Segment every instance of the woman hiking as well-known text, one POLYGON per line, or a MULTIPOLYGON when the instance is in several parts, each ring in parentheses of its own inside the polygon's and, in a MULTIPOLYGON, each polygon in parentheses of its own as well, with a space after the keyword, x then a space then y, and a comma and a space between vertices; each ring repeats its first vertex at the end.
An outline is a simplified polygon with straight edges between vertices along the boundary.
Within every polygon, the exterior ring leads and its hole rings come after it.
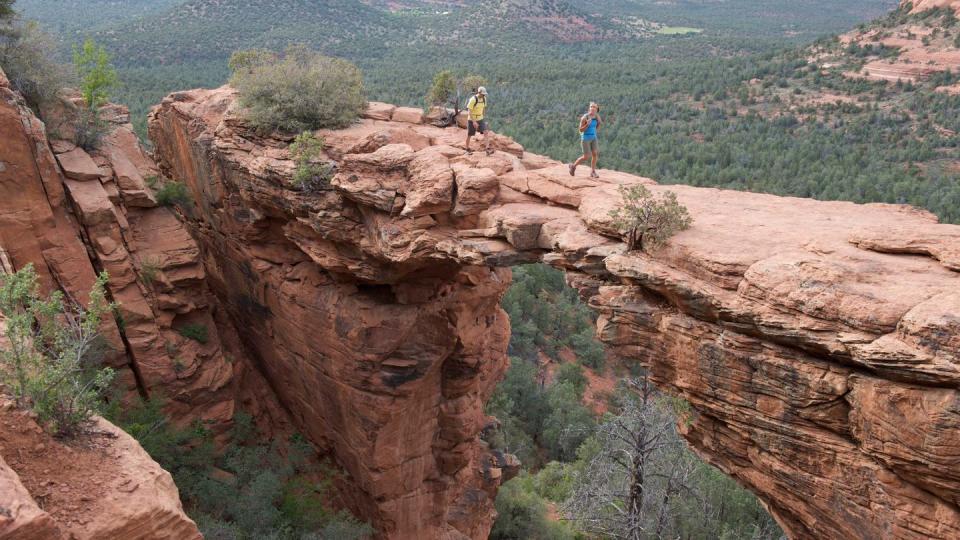
POLYGON ((599 153, 599 148, 597 131, 603 121, 599 116, 599 105, 591 101, 588 112, 581 117, 579 125, 579 131, 581 134, 581 145, 583 153, 578 159, 569 165, 570 176, 574 176, 577 166, 586 160, 591 159, 591 178, 599 178, 596 169, 599 153))

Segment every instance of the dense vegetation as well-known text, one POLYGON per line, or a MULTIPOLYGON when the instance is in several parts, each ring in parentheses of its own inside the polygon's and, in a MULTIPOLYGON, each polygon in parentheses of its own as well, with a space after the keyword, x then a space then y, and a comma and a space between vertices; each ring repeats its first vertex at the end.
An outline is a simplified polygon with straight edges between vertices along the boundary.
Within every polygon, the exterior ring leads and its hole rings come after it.
POLYGON ((217 452, 211 433, 200 422, 184 428, 172 425, 161 410, 162 399, 155 398, 129 408, 118 404, 109 411, 109 418, 137 439, 151 457, 172 474, 187 512, 197 523, 206 538, 213 540, 359 540, 369 538, 373 531, 369 525, 359 522, 348 513, 332 509, 331 487, 336 473, 335 469, 315 461, 316 451, 301 437, 296 435, 288 440, 263 441, 248 415, 240 413, 234 418, 234 427, 228 447, 217 452))
POLYGON ((59 89, 72 82, 71 73, 58 58, 55 41, 34 22, 22 20, 13 8, 12 0, 0 0, 0 66, 14 89, 18 90, 30 106, 36 109, 56 96, 59 89))
POLYGON ((490 536, 496 540, 587 538, 599 534, 609 538, 779 538, 780 531, 753 495, 712 467, 699 460, 680 439, 674 426, 685 410, 684 403, 656 393, 643 383, 642 371, 623 373, 623 366, 606 366, 606 371, 583 366, 583 359, 558 364, 561 350, 596 351, 602 360, 603 352, 593 337, 593 318, 573 290, 564 284, 562 273, 543 264, 514 268, 514 284, 502 300, 515 330, 510 342, 511 366, 487 406, 487 412, 499 418, 501 427, 490 440, 491 445, 520 457, 524 472, 501 488, 496 504, 499 515, 490 536), (616 452, 642 454, 644 467, 650 474, 644 504, 639 504, 634 519, 617 521, 609 512, 613 505, 623 503, 634 475, 616 465, 616 452), (619 385, 607 404, 608 412, 599 416, 583 404, 589 368, 597 374, 633 383, 619 385), (644 443, 634 448, 619 448, 613 442, 638 439, 644 443), (628 436, 616 430, 633 429, 635 436, 641 426, 648 431, 648 438, 628 436), (671 494, 671 504, 663 505, 663 494, 671 494), (590 523, 600 523, 609 528, 603 531, 590 523), (660 480, 676 476, 674 483, 660 480))
POLYGON ((571 349, 584 364, 596 369, 602 369, 604 359, 602 346, 594 337, 593 323, 595 314, 580 302, 575 290, 567 286, 562 273, 544 265, 531 265, 515 268, 513 274, 513 283, 502 301, 503 307, 510 317, 512 327, 509 354, 535 363, 539 351, 554 361, 560 361, 559 352, 565 347, 571 349))

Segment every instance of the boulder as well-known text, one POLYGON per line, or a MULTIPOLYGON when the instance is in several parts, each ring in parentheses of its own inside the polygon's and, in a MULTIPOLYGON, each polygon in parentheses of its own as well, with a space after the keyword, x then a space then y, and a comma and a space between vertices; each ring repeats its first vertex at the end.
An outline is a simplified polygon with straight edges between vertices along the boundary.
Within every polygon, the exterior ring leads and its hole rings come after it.
POLYGON ((410 181, 406 191, 406 203, 401 215, 412 217, 449 212, 453 204, 454 173, 446 159, 433 153, 424 153, 420 152, 412 161, 409 169, 410 175, 410 181))
POLYGON ((478 169, 459 166, 455 166, 454 172, 457 191, 455 203, 452 214, 459 217, 477 214, 488 208, 498 195, 499 182, 497 176, 492 170, 486 168, 478 169))
POLYGON ((40 508, 20 481, 19 476, 0 458, 0 510, 0 540, 58 540, 63 538, 61 531, 51 516, 40 508))
POLYGON ((114 222, 117 218, 114 212, 114 207, 110 200, 107 192, 100 182, 83 182, 72 180, 65 180, 65 185, 72 201, 77 209, 82 222, 87 226, 95 226, 114 222))
POLYGON ((421 109, 409 107, 397 107, 393 112, 390 119, 394 122, 400 122, 416 124, 422 124, 424 119, 424 115, 421 109))
POLYGON ((71 179, 81 181, 98 180, 104 173, 91 158, 82 148, 76 147, 67 152, 57 155, 57 159, 65 176, 71 179))
POLYGON ((125 205, 132 207, 150 208, 156 206, 156 200, 147 187, 141 174, 134 164, 121 152, 113 152, 110 157, 112 168, 125 205))
POLYGON ((61 538, 96 540, 111 538, 173 538, 187 540, 198 540, 202 538, 195 524, 183 511, 178 492, 170 474, 162 469, 130 435, 103 419, 95 417, 90 433, 80 435, 82 444, 68 446, 45 432, 28 414, 13 407, 11 402, 0 398, 0 439, 7 443, 0 451, 0 520, 0 538, 7 540, 55 540, 61 538), (33 496, 43 499, 44 509, 38 507, 33 496))
POLYGON ((380 102, 369 102, 366 111, 361 116, 367 119, 385 121, 389 121, 394 111, 397 107, 393 105, 380 102))

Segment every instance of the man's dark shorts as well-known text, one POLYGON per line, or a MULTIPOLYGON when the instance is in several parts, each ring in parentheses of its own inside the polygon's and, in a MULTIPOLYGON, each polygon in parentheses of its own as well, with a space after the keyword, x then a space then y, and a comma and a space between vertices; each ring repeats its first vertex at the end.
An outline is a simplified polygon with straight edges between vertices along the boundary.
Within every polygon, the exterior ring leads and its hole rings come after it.
POLYGON ((487 125, 485 119, 477 121, 478 126, 475 130, 474 122, 468 120, 468 135, 471 136, 475 135, 475 133, 479 131, 479 133, 484 134, 487 129, 487 125))

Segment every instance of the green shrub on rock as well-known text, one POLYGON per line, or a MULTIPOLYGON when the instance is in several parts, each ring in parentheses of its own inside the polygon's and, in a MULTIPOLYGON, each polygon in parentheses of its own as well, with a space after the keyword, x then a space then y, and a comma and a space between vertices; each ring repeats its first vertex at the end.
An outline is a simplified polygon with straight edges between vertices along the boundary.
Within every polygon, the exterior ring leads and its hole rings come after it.
POLYGON ((668 191, 661 196, 656 196, 642 184, 628 186, 620 186, 619 191, 622 198, 622 204, 610 213, 614 226, 626 235, 628 247, 632 250, 656 249, 664 244, 674 234, 691 226, 692 220, 686 208, 679 203, 675 193, 668 191))
POLYGON ((116 71, 110 62, 110 57, 103 46, 96 44, 92 39, 88 39, 79 47, 73 47, 73 61, 80 79, 80 90, 86 106, 91 109, 96 109, 107 102, 109 91, 117 86, 118 80, 116 71))
POLYGON ((37 275, 31 264, 14 273, 0 277, 0 311, 5 319, 5 342, 0 348, 0 382, 9 388, 20 405, 28 407, 37 413, 40 422, 58 436, 69 437, 81 433, 89 426, 92 417, 100 412, 103 404, 102 396, 114 377, 113 369, 99 365, 106 347, 99 333, 101 322, 116 307, 107 301, 105 288, 108 278, 106 272, 100 275, 90 291, 88 304, 83 306, 66 301, 59 291, 45 298, 40 295, 37 275))
POLYGON ((159 205, 164 206, 172 206, 178 204, 184 204, 190 201, 189 195, 185 184, 181 182, 172 181, 163 185, 161 189, 156 192, 156 200, 159 205))
POLYGON ((283 55, 261 50, 235 51, 229 62, 233 74, 229 82, 239 93, 241 103, 246 109, 246 116, 254 129, 262 134, 275 130, 288 133, 324 128, 343 128, 354 122, 365 109, 366 103, 362 74, 355 65, 343 59, 328 57, 313 51, 302 45, 289 46, 283 55))
POLYGON ((118 86, 117 72, 110 62, 110 57, 103 46, 87 38, 81 46, 73 48, 73 63, 80 80, 79 88, 85 104, 77 112, 75 123, 75 144, 88 151, 96 148, 110 127, 101 117, 99 108, 107 102, 110 91, 118 86))
POLYGON ((209 339, 208 328, 202 324, 197 323, 195 324, 191 324, 185 325, 178 330, 181 336, 198 342, 205 345, 209 339))
POLYGON ((7 20, 0 16, 0 67, 4 72, 14 89, 21 93, 29 105, 37 111, 42 104, 51 103, 63 88, 69 85, 73 79, 70 69, 57 60, 57 42, 49 35, 42 31, 36 22, 24 22, 11 15, 7 20))
POLYGON ((333 174, 334 168, 332 164, 321 159, 321 155, 323 148, 323 139, 315 136, 309 131, 304 131, 295 138, 289 149, 292 158, 296 165, 292 182, 295 187, 301 190, 309 192, 319 191, 327 187, 333 174))

